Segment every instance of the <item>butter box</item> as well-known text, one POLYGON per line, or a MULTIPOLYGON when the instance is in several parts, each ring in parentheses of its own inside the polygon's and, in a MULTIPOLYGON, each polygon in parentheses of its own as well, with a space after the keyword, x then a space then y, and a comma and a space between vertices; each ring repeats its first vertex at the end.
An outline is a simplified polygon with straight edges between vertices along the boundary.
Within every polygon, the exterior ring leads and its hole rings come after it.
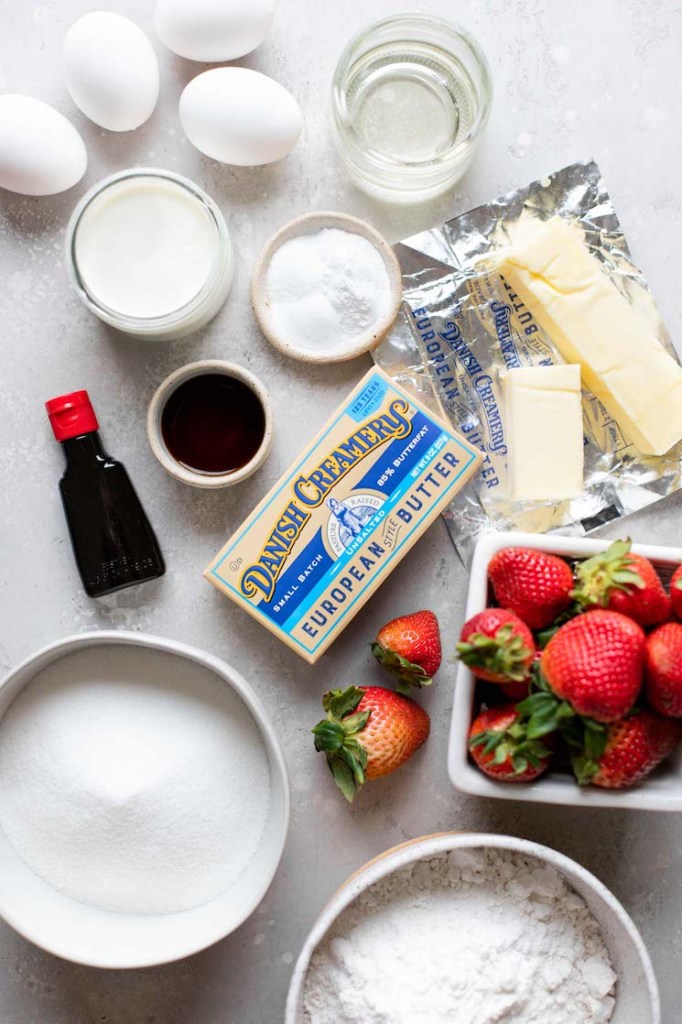
POLYGON ((365 376, 334 415, 221 550, 203 575, 310 663, 314 663, 328 647, 483 461, 480 452, 401 388, 382 371, 375 367, 365 376))

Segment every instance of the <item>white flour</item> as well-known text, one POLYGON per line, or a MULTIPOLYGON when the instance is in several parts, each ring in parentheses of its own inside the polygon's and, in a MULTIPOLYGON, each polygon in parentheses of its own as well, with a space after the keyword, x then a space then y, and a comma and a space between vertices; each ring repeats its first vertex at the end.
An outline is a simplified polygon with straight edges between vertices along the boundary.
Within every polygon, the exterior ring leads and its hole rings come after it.
POLYGON ((583 901, 557 872, 535 860, 505 851, 458 851, 419 863, 374 884, 344 912, 312 958, 305 985, 304 1024, 601 1024, 612 1017, 616 978, 596 922, 583 901))
POLYGON ((213 673, 185 659, 115 645, 105 651, 98 647, 63 658, 45 670, 21 692, 0 724, 0 825, 19 856, 50 885, 78 901, 118 912, 159 913, 181 911, 207 902, 234 884, 253 858, 266 825, 270 794, 268 757, 257 725, 241 699, 213 673))
POLYGON ((374 325, 387 312, 390 301, 390 282, 383 259, 373 244, 361 235, 329 227, 313 234, 296 237, 284 243, 273 255, 267 274, 267 288, 273 322, 282 336, 299 346, 313 350, 331 350, 343 348, 374 325))

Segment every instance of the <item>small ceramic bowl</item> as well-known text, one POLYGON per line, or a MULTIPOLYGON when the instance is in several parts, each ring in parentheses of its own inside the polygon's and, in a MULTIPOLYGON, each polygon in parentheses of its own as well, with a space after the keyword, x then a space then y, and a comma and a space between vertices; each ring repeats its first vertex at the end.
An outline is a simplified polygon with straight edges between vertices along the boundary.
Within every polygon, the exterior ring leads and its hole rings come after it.
POLYGON ((88 966, 111 969, 141 968, 166 963, 194 954, 229 935, 251 915, 268 890, 280 862, 288 830, 290 803, 288 778, 279 738, 259 698, 245 679, 225 662, 203 651, 183 643, 134 632, 106 631, 86 633, 66 638, 40 650, 10 672, 0 684, 0 719, 24 687, 51 665, 64 657, 87 650, 99 655, 105 666, 112 650, 121 646, 131 651, 131 683, 143 680, 152 662, 177 661, 177 670, 189 680, 209 673, 235 692, 249 711, 262 736, 269 762, 272 795, 265 832, 249 866, 229 890, 202 905, 182 912, 163 914, 116 913, 78 902, 58 891, 32 871, 21 859, 0 830, 0 916, 23 937, 56 956, 88 966))
POLYGON ((251 476, 263 463, 267 457, 272 443, 273 424, 272 409, 268 393, 260 381, 249 371, 234 363, 217 360, 203 360, 188 364, 171 373, 160 385, 152 398, 147 415, 147 432, 150 445, 155 456, 166 471, 178 480, 198 488, 215 489, 233 486, 251 476), (207 374, 224 374, 245 383, 254 393, 262 406, 265 418, 263 439, 259 448, 251 460, 239 469, 221 474, 205 473, 191 469, 177 461, 169 452, 162 435, 161 420, 164 407, 175 390, 189 379, 207 374))
POLYGON ((545 846, 510 836, 486 834, 442 833, 415 839, 387 851, 355 872, 334 895, 322 911, 305 941, 292 975, 286 1007, 285 1024, 303 1024, 303 998, 306 976, 312 955, 340 915, 359 895, 376 882, 421 860, 429 860, 457 849, 494 849, 509 850, 545 863, 559 872, 582 898, 597 921, 614 969, 618 976, 614 1011, 609 1024, 661 1024, 660 1000, 656 980, 647 950, 635 925, 621 904, 597 878, 572 859, 545 846))
POLYGON ((251 284, 251 299, 256 318, 264 335, 273 346, 288 356, 311 363, 332 363, 350 360, 370 351, 381 341, 396 319, 402 300, 402 281, 400 267, 391 247, 377 231, 364 221, 341 213, 331 212, 317 212, 301 216, 284 225, 268 242, 257 261, 251 284), (274 324, 267 286, 267 273, 271 259, 278 248, 292 238, 316 233, 328 228, 334 228, 362 236, 373 244, 383 259, 389 280, 391 298, 388 310, 370 329, 343 347, 330 350, 317 351, 297 344, 296 339, 283 336, 274 324))
MULTIPOLYGON (((580 787, 569 774, 550 770, 534 782, 509 784, 495 780, 482 773, 469 759, 468 736, 475 705, 476 680, 468 668, 460 662, 455 688, 448 756, 448 773, 455 788, 470 795, 528 802, 556 804, 563 807, 612 808, 673 812, 682 812, 682 746, 639 785, 623 789, 605 789, 594 786, 580 787)), ((604 550, 613 542, 609 539, 598 539, 500 532, 486 535, 477 543, 471 567, 465 619, 469 619, 490 604, 488 565, 494 554, 502 548, 516 546, 541 550, 568 559, 586 558, 604 550)), ((673 571, 682 561, 682 548, 633 544, 632 550, 651 560, 666 583, 673 571)))

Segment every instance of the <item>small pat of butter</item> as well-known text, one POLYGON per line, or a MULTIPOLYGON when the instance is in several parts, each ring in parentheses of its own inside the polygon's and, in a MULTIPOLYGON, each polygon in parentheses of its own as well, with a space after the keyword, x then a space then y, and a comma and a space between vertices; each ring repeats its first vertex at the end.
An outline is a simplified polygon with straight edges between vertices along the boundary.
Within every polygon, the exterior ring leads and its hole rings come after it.
POLYGON ((503 378, 505 420, 509 442, 509 497, 515 500, 563 500, 580 496, 583 490, 583 445, 580 367, 576 365, 554 365, 512 369, 503 378))
POLYGON ((627 436, 644 454, 663 455, 682 438, 682 368, 641 321, 586 247, 580 230, 555 216, 514 239, 510 248, 501 254, 498 268, 550 337, 566 361, 580 364, 584 384, 595 394, 627 436))

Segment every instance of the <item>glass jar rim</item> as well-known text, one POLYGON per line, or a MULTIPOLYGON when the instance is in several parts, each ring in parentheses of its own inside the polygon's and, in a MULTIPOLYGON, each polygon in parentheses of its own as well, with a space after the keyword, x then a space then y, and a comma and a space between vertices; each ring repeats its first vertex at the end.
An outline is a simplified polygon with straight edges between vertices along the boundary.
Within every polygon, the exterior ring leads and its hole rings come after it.
POLYGON ((176 327, 191 316, 208 302, 219 287, 233 260, 233 252, 229 231, 221 211, 213 199, 202 189, 188 178, 169 170, 153 167, 133 167, 107 176, 96 183, 79 201, 73 211, 67 225, 65 243, 67 267, 71 281, 82 301, 98 316, 112 326, 130 333, 145 334, 176 327), (188 302, 165 314, 152 317, 140 317, 122 313, 103 302, 88 287, 80 272, 76 252, 76 241, 79 226, 87 210, 100 195, 121 182, 137 178, 157 178, 171 182, 181 187, 200 203, 207 213, 215 230, 217 244, 215 255, 210 271, 202 287, 188 302))
POLYGON ((470 128, 448 151, 436 160, 432 158, 400 164, 401 174, 417 176, 437 164, 446 169, 450 163, 456 164, 465 149, 481 135, 488 121, 493 99, 493 84, 491 68, 484 52, 475 37, 465 28, 457 22, 419 11, 406 11, 393 14, 368 24, 357 32, 345 46, 338 60, 332 82, 332 113, 337 132, 356 153, 378 170, 388 170, 396 167, 396 162, 385 153, 367 144, 359 135, 352 122, 346 102, 345 79, 358 46, 375 33, 391 27, 411 24, 433 28, 459 39, 467 48, 474 60, 481 77, 481 87, 482 101, 470 128))

